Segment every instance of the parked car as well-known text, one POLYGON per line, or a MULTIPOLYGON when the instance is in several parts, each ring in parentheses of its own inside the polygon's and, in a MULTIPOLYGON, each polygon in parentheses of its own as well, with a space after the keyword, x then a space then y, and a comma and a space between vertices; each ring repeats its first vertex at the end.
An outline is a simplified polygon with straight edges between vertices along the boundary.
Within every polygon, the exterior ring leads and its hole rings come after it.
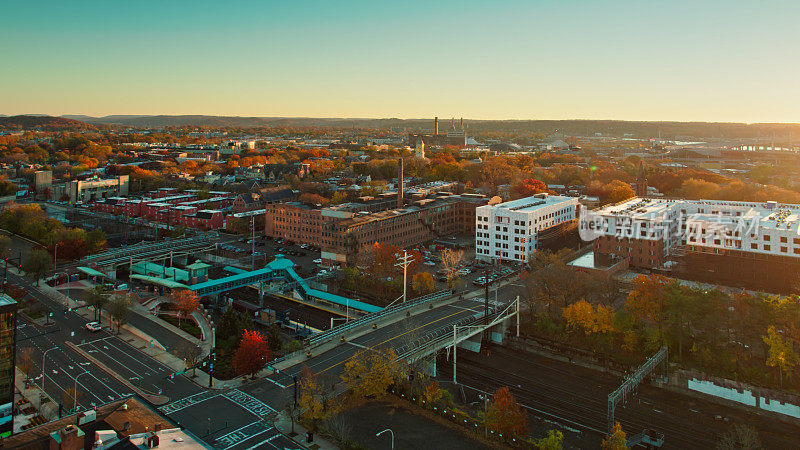
POLYGON ((88 331, 93 332, 97 332, 102 330, 102 327, 100 323, 96 322, 87 322, 85 326, 88 331))
POLYGON ((316 258, 318 259, 314 259, 312 262, 316 264, 320 264, 322 263, 322 259, 320 258, 316 258))

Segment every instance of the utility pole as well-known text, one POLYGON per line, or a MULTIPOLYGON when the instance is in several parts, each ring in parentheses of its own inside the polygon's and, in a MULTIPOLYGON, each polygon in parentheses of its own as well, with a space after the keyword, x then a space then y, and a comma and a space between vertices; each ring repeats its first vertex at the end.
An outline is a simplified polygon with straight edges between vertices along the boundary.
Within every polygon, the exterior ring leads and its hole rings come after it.
POLYGON ((255 232, 254 223, 255 215, 251 216, 251 250, 251 270, 255 270, 255 232))
POLYGON ((489 292, 491 280, 490 282, 489 278, 489 273, 487 269, 486 276, 485 290, 484 313, 484 326, 488 325, 488 312, 489 292))
POLYGON ((456 345, 457 333, 457 325, 454 324, 453 327, 453 384, 455 385, 457 384, 456 373, 457 368, 456 359, 457 349, 456 345))
POLYGON ((410 263, 415 261, 414 260, 413 256, 409 256, 406 250, 403 250, 403 257, 399 258, 400 262, 394 265, 398 267, 403 267, 403 302, 405 302, 407 298, 407 268, 410 263))

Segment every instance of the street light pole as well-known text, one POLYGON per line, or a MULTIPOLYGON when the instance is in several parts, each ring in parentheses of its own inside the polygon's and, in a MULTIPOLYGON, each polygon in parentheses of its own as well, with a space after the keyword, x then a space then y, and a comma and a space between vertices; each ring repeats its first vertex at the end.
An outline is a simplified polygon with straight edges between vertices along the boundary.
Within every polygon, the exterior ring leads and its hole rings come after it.
POLYGON ((393 450, 394 448, 394 437, 393 432, 392 430, 387 428, 387 429, 384 430, 377 433, 376 432, 376 437, 378 437, 388 431, 390 433, 391 439, 391 449, 393 450))
POLYGON ((73 393, 74 399, 73 412, 77 412, 77 396, 78 398, 77 391, 77 381, 80 376, 85 375, 89 373, 90 372, 86 371, 82 373, 77 375, 74 379, 74 388, 73 393))

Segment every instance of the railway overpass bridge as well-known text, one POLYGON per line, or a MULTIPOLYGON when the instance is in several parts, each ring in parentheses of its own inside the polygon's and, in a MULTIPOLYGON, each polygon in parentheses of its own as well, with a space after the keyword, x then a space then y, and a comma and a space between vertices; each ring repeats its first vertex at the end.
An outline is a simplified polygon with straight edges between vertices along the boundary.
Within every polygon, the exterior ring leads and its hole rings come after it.
POLYGON ((182 254, 207 249, 211 250, 219 239, 219 233, 212 232, 194 236, 172 239, 165 239, 153 242, 144 242, 87 256, 75 262, 58 267, 59 270, 74 270, 80 267, 89 267, 105 274, 114 279, 117 266, 132 265, 134 261, 167 259, 182 254))

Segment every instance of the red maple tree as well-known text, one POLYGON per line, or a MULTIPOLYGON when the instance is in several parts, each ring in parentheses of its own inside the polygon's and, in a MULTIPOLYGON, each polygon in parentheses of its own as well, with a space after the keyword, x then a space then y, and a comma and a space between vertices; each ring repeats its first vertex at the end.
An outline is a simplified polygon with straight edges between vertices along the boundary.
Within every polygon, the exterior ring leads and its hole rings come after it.
POLYGON ((232 364, 238 375, 254 375, 263 368, 267 361, 271 359, 271 350, 263 335, 256 331, 251 331, 245 330, 241 340, 232 360, 232 364))

